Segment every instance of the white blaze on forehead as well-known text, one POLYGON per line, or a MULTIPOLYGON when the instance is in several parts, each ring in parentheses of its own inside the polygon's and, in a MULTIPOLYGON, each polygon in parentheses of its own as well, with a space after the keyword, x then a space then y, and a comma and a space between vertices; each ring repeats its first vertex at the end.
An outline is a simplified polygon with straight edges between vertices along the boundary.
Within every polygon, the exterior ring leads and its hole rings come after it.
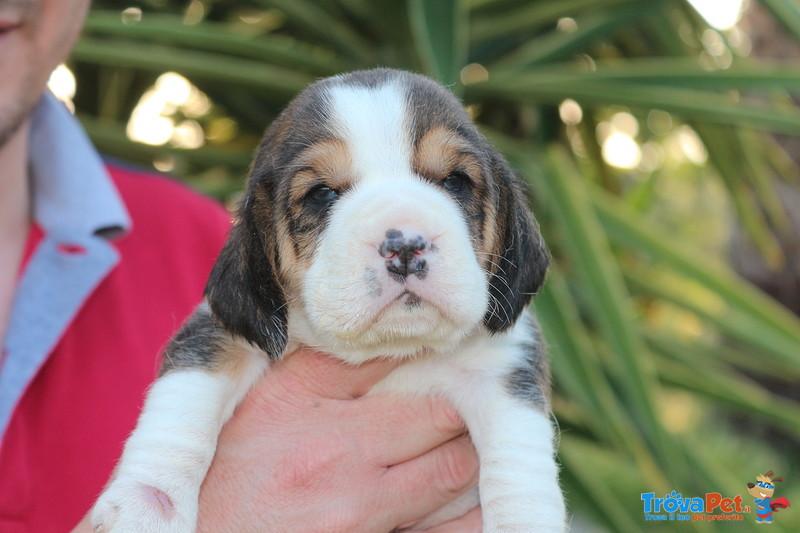
POLYGON ((349 146, 357 181, 370 180, 395 179, 413 174, 410 163, 412 151, 411 147, 409 121, 405 91, 399 82, 392 80, 381 86, 373 88, 354 86, 335 86, 329 90, 332 125, 336 134, 349 146))

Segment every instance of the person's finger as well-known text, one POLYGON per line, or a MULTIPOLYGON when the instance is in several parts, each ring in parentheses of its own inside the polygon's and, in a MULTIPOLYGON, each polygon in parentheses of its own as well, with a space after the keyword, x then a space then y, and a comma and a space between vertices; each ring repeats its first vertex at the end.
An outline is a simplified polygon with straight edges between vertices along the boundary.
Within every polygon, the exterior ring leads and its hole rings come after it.
POLYGON ((429 529, 424 530, 424 533, 482 533, 482 513, 480 507, 476 507, 463 516, 439 525, 429 529))
MULTIPOLYGON (((365 396, 356 400, 361 404, 358 409, 353 409, 353 416, 357 416, 361 420, 353 420, 351 424, 360 426, 365 449, 368 450, 370 461, 379 466, 393 466, 423 455, 438 446, 464 433, 466 428, 458 412, 446 400, 432 396, 415 398, 382 394, 373 396, 365 396), (379 413, 368 425, 364 423, 365 413, 379 413)), ((343 420, 342 424, 347 424, 348 420, 343 420)))
POLYGON ((396 502, 389 511, 379 518, 387 523, 382 525, 390 529, 398 524, 413 522, 444 506, 477 484, 479 465, 477 455, 469 437, 463 436, 452 440, 417 458, 388 468, 384 473, 381 485, 375 497, 381 500, 386 499, 396 502))
POLYGON ((371 387, 385 377, 397 366, 398 362, 387 360, 374 360, 356 366, 348 364, 329 355, 304 347, 297 350, 279 362, 273 363, 270 372, 278 372, 282 374, 279 382, 296 394, 306 392, 313 396, 334 399, 348 399, 357 398, 367 393, 371 387))

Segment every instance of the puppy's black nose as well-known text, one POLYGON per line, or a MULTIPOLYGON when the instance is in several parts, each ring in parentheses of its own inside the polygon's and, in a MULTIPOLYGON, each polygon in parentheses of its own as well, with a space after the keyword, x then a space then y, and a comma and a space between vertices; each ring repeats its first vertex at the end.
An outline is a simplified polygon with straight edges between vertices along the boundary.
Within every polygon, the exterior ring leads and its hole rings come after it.
POLYGON ((387 271, 396 281, 403 281, 409 274, 416 275, 419 279, 423 279, 427 273, 427 262, 424 256, 428 248, 428 242, 423 237, 418 235, 407 239, 400 230, 390 229, 385 234, 386 238, 381 244, 378 250, 381 256, 385 258, 387 271))

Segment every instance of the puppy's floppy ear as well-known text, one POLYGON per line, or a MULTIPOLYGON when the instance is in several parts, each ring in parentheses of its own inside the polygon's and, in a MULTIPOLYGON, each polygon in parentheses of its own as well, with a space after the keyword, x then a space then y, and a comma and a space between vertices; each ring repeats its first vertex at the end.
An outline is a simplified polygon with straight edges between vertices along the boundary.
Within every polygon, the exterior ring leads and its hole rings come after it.
POLYGON ((493 178, 500 188, 497 215, 498 238, 496 248, 493 253, 500 257, 492 257, 492 273, 489 286, 490 302, 483 322, 491 332, 496 333, 504 331, 513 325, 534 294, 538 291, 543 283, 550 259, 536 222, 531 215, 522 183, 508 164, 500 155, 495 153, 492 159, 493 178))
POLYGON ((256 207, 257 186, 251 186, 239 209, 238 216, 228 239, 213 268, 205 291, 205 295, 213 313, 229 332, 254 344, 267 353, 270 358, 276 359, 281 356, 287 341, 287 317, 285 296, 277 277, 278 259, 275 243, 267 241, 276 237, 269 221, 258 215, 256 207))

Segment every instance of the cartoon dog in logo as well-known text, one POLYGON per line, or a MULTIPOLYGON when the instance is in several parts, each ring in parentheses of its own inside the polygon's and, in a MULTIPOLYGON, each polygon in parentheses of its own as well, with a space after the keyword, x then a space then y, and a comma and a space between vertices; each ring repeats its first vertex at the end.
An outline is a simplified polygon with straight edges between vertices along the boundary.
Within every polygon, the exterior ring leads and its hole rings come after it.
POLYGON ((780 509, 790 507, 789 501, 783 497, 772 500, 775 488, 775 482, 783 482, 783 477, 773 477, 773 471, 769 471, 763 475, 757 475, 757 483, 747 483, 749 494, 755 498, 757 520, 756 518, 756 524, 772 524, 772 514, 780 509))

